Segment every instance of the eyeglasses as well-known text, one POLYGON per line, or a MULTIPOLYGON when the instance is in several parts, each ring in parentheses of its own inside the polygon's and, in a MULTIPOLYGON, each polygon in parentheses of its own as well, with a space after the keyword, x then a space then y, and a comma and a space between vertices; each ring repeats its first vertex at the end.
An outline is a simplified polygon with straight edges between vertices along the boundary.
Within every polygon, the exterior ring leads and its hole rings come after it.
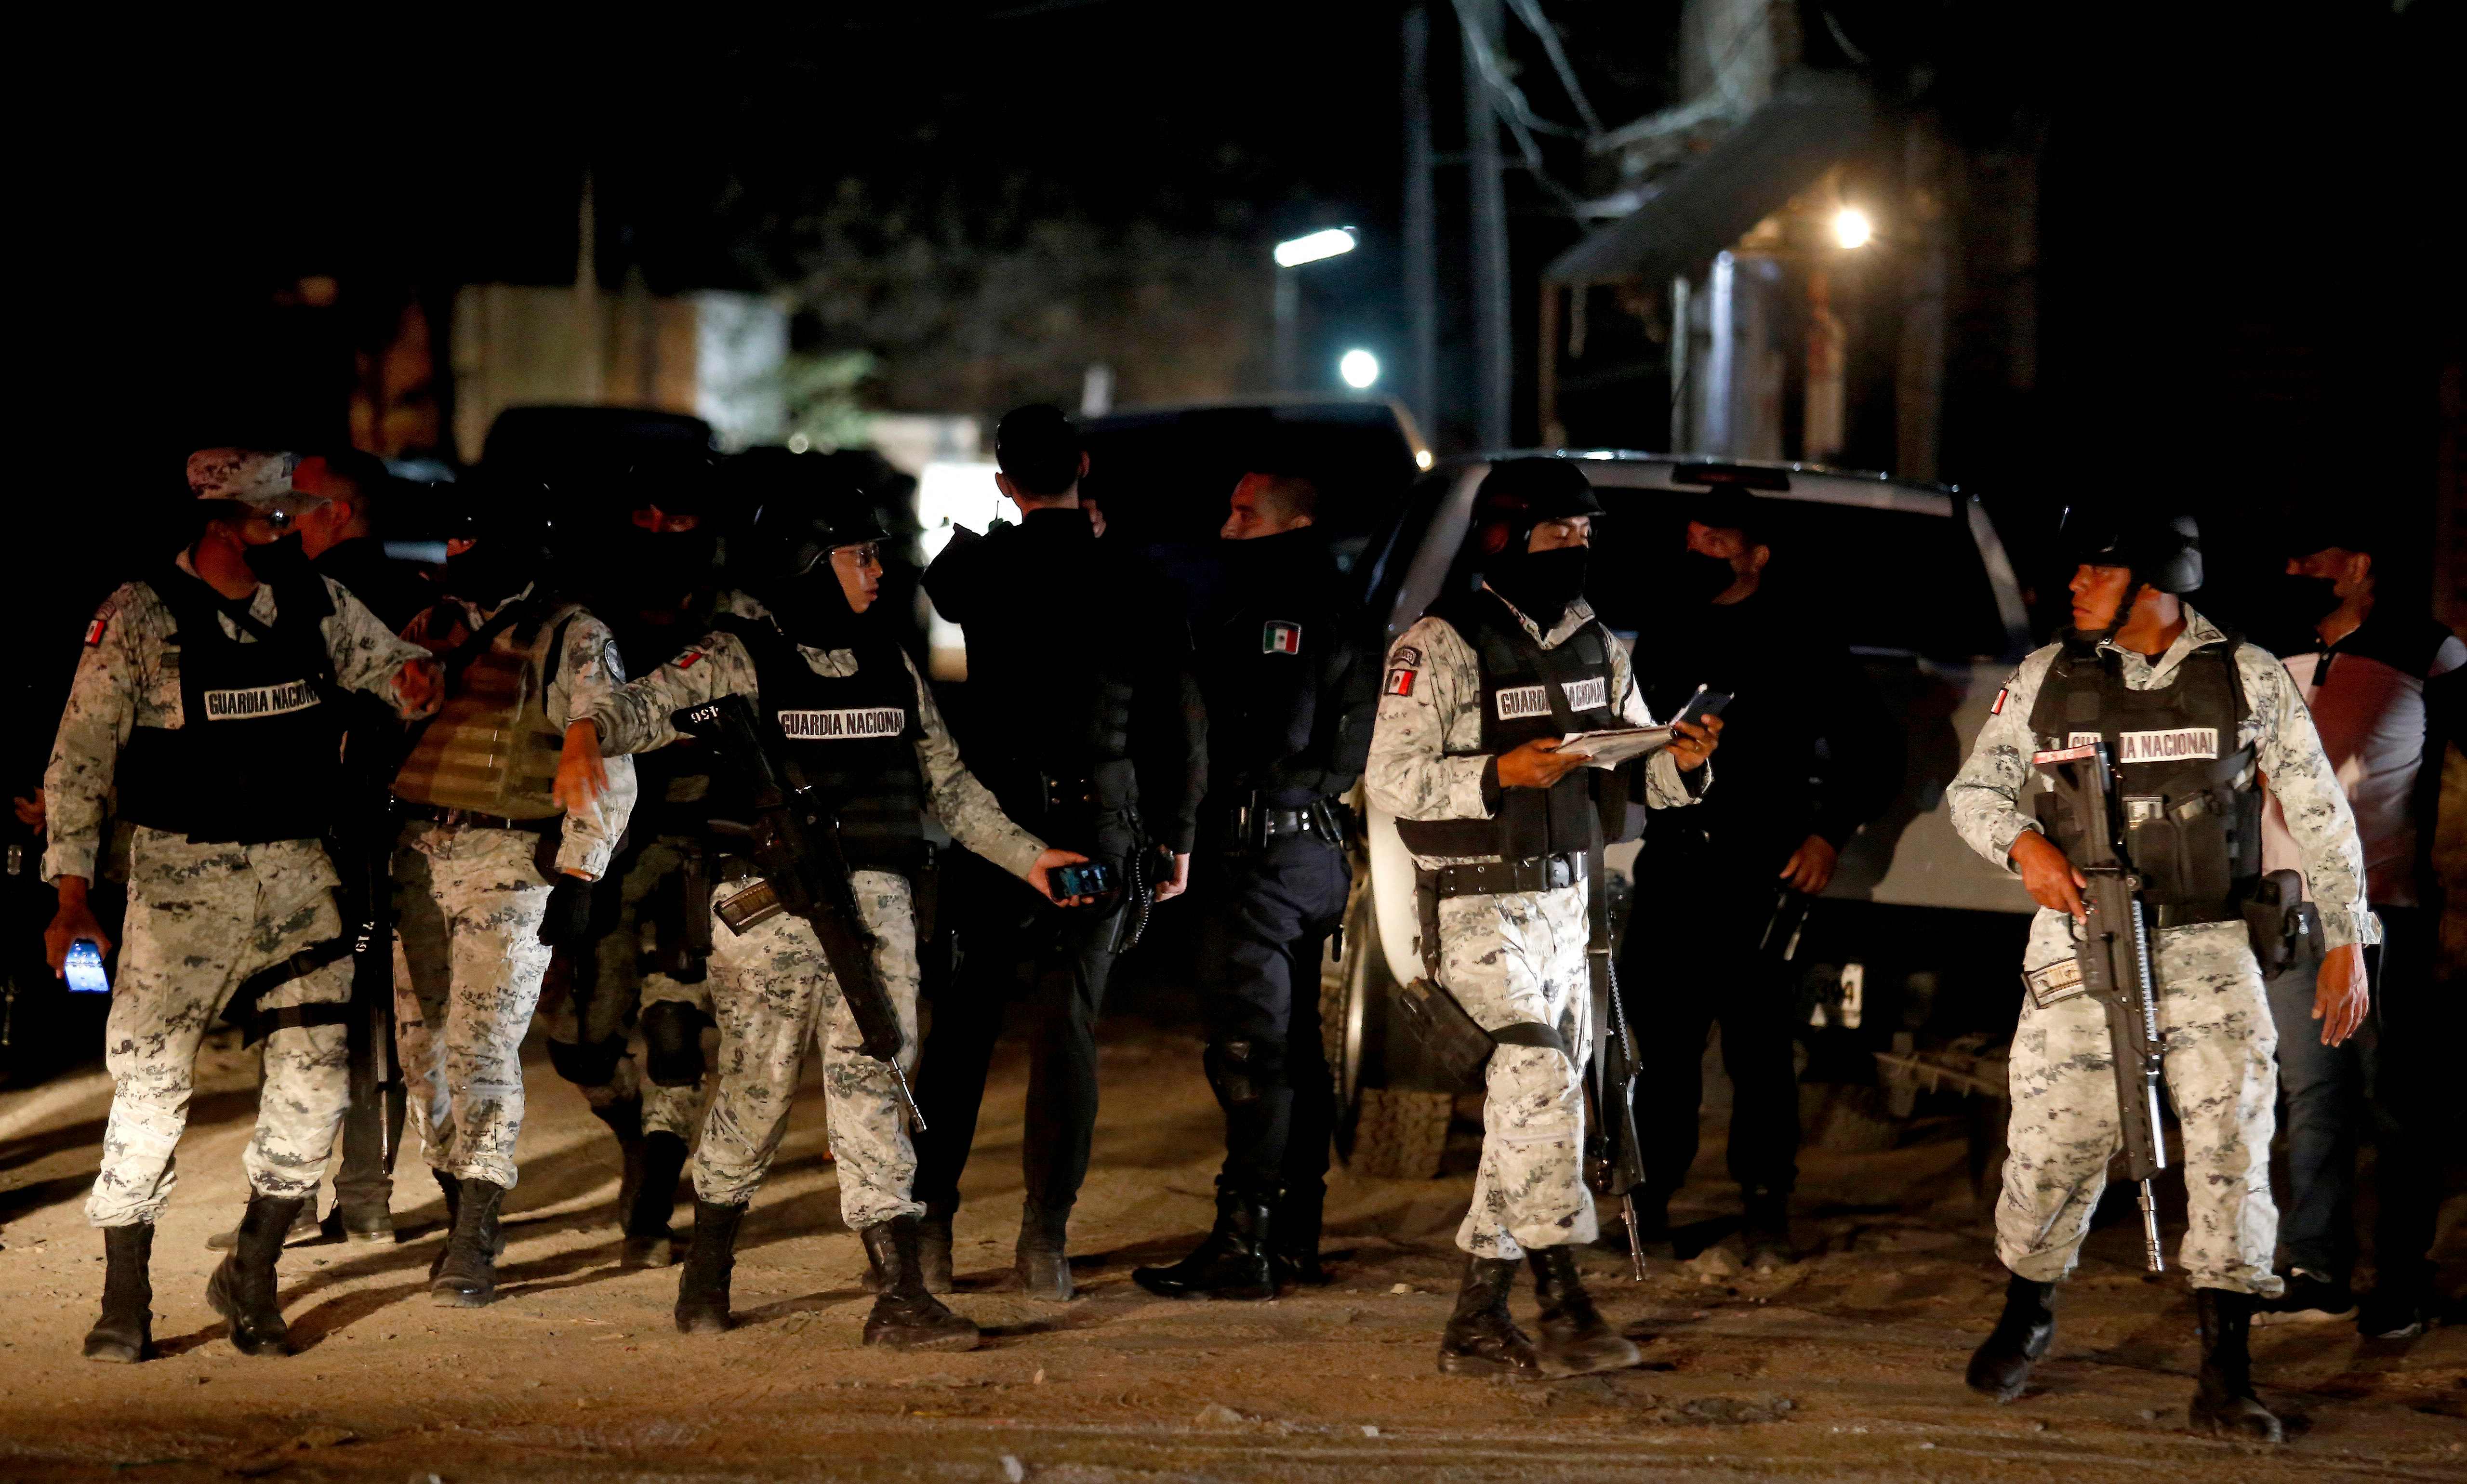
POLYGON ((851 565, 861 569, 868 567, 880 568, 882 564, 879 543, 867 542, 855 545, 834 548, 830 554, 835 563, 841 555, 849 556, 851 565))

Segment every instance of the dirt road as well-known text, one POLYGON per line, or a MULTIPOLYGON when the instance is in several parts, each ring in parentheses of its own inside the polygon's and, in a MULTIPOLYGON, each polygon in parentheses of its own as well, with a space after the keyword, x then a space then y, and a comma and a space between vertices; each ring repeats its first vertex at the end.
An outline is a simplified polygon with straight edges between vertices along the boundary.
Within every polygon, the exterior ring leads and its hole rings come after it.
MULTIPOLYGON (((2097 1233, 2035 1394, 2002 1408, 1968 1397, 1958 1378, 2002 1291, 1953 1140, 1868 1155, 1814 1155, 1800 1195, 1822 1252, 1771 1278, 1725 1272, 1726 1255, 1658 1264, 1640 1285, 1607 1253, 1593 1262, 1608 1314, 1643 1342, 1645 1368, 1607 1378, 1516 1387, 1434 1376, 1431 1357, 1458 1268, 1450 1241, 1470 1180, 1407 1183, 1337 1176, 1328 1213, 1337 1284, 1263 1306, 1163 1302, 1134 1288, 1129 1269, 1181 1251, 1208 1222, 1218 1119, 1200 1077, 1197 1042, 1125 1024, 1105 1050, 1106 1112, 1074 1238, 1084 1299, 1052 1307, 992 1290, 1015 1233, 1021 1064, 1007 1053, 959 1225, 960 1306, 990 1335, 975 1354, 904 1358, 861 1349, 860 1244, 841 1226, 814 1087, 745 1230, 731 1335, 689 1340, 672 1332, 673 1271, 622 1273, 615 1266, 613 1148, 575 1093, 537 1063, 498 1302, 482 1312, 434 1308, 423 1290, 442 1204, 409 1158, 396 1207, 413 1240, 394 1248, 305 1244, 285 1253, 282 1294, 302 1354, 281 1361, 238 1356, 203 1301, 209 1234, 235 1218, 252 1094, 246 1061, 219 1053, 201 1083, 175 1199, 155 1246, 156 1326, 165 1358, 134 1368, 90 1364, 77 1355, 100 1289, 100 1246, 80 1217, 109 1090, 99 1072, 0 1097, 0 1475, 11 1479, 622 1479, 1245 1480, 1809 1478, 2467 1479, 2467 1329, 2445 1329, 2410 1346, 2362 1343, 2347 1325, 2256 1333, 2264 1391, 2297 1432, 2287 1449, 2258 1455, 2182 1430, 2195 1356, 2189 1300, 2179 1287, 2144 1282, 2131 1231, 2097 1233)), ((1681 1216, 1717 1214, 1719 1144, 1708 1140, 1705 1204, 1681 1216)))

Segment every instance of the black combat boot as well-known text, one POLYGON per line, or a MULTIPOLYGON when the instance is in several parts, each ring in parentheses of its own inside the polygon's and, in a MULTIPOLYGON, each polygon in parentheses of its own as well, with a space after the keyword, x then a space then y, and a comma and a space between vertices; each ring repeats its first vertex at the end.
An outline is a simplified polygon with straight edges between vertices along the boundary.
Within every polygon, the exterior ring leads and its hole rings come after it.
POLYGON ((1015 1275, 1021 1289, 1031 1298, 1060 1302, 1069 1301, 1075 1296, 1067 1253, 1068 1208, 1056 1213, 1030 1203, 1025 1205, 1015 1256, 1015 1275))
MULTIPOLYGON (((304 1199, 301 1211, 284 1236, 284 1246, 315 1241, 323 1234, 323 1227, 318 1218, 314 1203, 304 1199)), ((237 1246, 239 1231, 237 1226, 210 1235, 206 1243, 207 1249, 214 1251, 229 1251, 237 1246)))
POLYGON ((1276 1203, 1269 1229, 1270 1252, 1279 1279, 1303 1286, 1322 1287, 1334 1281, 1323 1265, 1320 1257, 1324 1186, 1315 1182, 1304 1190, 1287 1189, 1276 1203))
POLYGON ((1527 1256, 1535 1275, 1541 1335, 1537 1356, 1543 1374, 1555 1378, 1624 1368, 1641 1363, 1639 1348, 1600 1318, 1582 1284, 1573 1247, 1559 1246, 1529 1249, 1527 1256))
POLYGON ((150 1222, 102 1228, 106 1269, 100 1316, 83 1342, 84 1358, 100 1361, 132 1363, 150 1358, 150 1252, 155 1227, 150 1222))
POLYGON ((2044 1357, 2051 1346, 2054 1328, 2052 1306, 2056 1284, 2035 1282, 2015 1274, 2009 1278, 2004 1307, 1996 1326, 1973 1355, 1966 1373, 1966 1384, 1975 1391, 2003 1403, 2016 1399, 2026 1387, 2033 1363, 2044 1357))
POLYGON ((1437 1367, 1444 1375, 1486 1377, 1519 1382, 1538 1380, 1543 1373, 1529 1338, 1515 1325, 1508 1311, 1508 1298, 1519 1266, 1516 1260, 1487 1258, 1469 1254, 1457 1304, 1444 1329, 1437 1367))
POLYGON ((254 1194, 239 1225, 236 1246, 212 1275, 206 1295, 210 1306, 229 1322, 231 1343, 245 1355, 288 1356, 287 1328, 278 1304, 276 1266, 286 1235, 306 1202, 300 1198, 283 1199, 254 1194))
POLYGON ((454 1224, 442 1257, 431 1281, 430 1292, 437 1304, 449 1307, 483 1307, 492 1300, 494 1290, 494 1264, 502 1249, 500 1210, 507 1188, 485 1180, 468 1178, 461 1180, 459 1199, 454 1205, 454 1224))
POLYGON ((663 1131, 643 1137, 642 1174, 632 1200, 624 1211, 620 1262, 622 1269, 645 1269, 668 1267, 673 1260, 673 1239, 670 1227, 676 1188, 689 1155, 686 1139, 663 1131))
POLYGON ((681 1270, 679 1291, 674 1310, 675 1326, 683 1334, 719 1334, 730 1328, 731 1283, 737 1234, 748 1204, 720 1204, 695 1200, 692 1239, 681 1270))
POLYGON ((2211 1289, 2194 1290, 2203 1356, 2196 1393, 2187 1409, 2192 1428, 2227 1437, 2275 1444, 2284 1441, 2281 1424, 2255 1396, 2251 1378, 2248 1333, 2257 1300, 2250 1293, 2211 1289))
POLYGON ((1168 1298, 1199 1297, 1256 1301, 1275 1298, 1279 1285, 1271 1255, 1270 1239, 1275 1229, 1269 1202, 1245 1192, 1220 1186, 1216 1201, 1217 1212, 1213 1228, 1185 1259, 1168 1267, 1143 1267, 1134 1270, 1134 1281, 1145 1291, 1168 1298))
POLYGON ((919 1217, 902 1216, 862 1229, 860 1234, 876 1273, 878 1294, 863 1327, 863 1342, 902 1350, 962 1351, 976 1349, 981 1336, 975 1324, 954 1313, 925 1289, 919 1256, 919 1217))
MULTIPOLYGON (((453 1176, 432 1167, 431 1174, 442 1192, 447 1217, 447 1221, 437 1254, 433 1257, 429 1270, 429 1276, 433 1283, 441 1271, 450 1248, 452 1234, 459 1223, 462 1194, 460 1181, 453 1176)), ((502 1260, 506 1247, 506 1237, 500 1225, 491 1253, 492 1260, 502 1260)))
POLYGON ((338 1200, 336 1214, 347 1241, 356 1244, 375 1244, 392 1245, 398 1241, 398 1235, 393 1222, 389 1203, 383 1201, 343 1202, 338 1200))
POLYGON ((1798 1261, 1798 1254, 1790 1233, 1788 1191, 1766 1188, 1749 1188, 1744 1193, 1744 1217, 1742 1232, 1746 1268, 1756 1272, 1774 1272, 1798 1261))

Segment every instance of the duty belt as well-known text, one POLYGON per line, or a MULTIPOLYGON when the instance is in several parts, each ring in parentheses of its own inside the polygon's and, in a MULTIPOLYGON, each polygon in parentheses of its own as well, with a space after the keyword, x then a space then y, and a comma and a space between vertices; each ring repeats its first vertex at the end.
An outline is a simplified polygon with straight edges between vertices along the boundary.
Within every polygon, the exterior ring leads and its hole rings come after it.
POLYGON ((1255 799, 1227 809, 1222 816, 1222 839, 1227 848, 1237 851, 1261 850, 1276 841, 1297 835, 1317 835, 1331 844, 1343 844, 1344 831, 1331 801, 1322 798, 1299 808, 1279 808, 1257 804, 1255 799))
POLYGON ((1513 861, 1460 864, 1417 870, 1417 887, 1437 899, 1562 889, 1586 879, 1586 857, 1582 851, 1513 861))
POLYGON ((550 833, 558 827, 560 821, 555 815, 542 819, 517 820, 463 809, 436 806, 396 798, 393 806, 405 816, 451 827, 479 827, 544 834, 550 833))

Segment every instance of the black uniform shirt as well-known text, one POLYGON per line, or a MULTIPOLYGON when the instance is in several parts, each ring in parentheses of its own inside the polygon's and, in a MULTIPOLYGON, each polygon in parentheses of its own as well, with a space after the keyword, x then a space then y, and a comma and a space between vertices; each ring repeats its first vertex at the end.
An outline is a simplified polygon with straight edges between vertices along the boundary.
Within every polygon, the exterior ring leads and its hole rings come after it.
POLYGON ((1360 773, 1370 713, 1372 684, 1362 682, 1350 608, 1326 545, 1316 529, 1306 528, 1218 546, 1224 571, 1223 588, 1194 624, 1200 685, 1207 708, 1211 800, 1217 807, 1232 807, 1258 790, 1265 804, 1290 809, 1348 789, 1360 773), (1359 714, 1347 726, 1348 706, 1359 714))
POLYGON ((1198 805, 1206 784, 1207 743, 1182 601, 1148 562, 1127 549, 1098 540, 1083 510, 1062 508, 1030 511, 1022 523, 945 549, 924 574, 924 587, 939 611, 965 632, 969 681, 955 727, 966 761, 1006 801, 1020 766, 1084 772, 1109 759, 1098 716, 1105 689, 1128 686, 1126 744, 1121 752, 1135 766, 1140 812, 1156 842, 1188 853, 1194 843, 1198 805))
POLYGON ((1718 757, 1723 781, 1670 829, 1657 822, 1649 837, 1698 831, 1717 855, 1745 868, 1772 875, 1810 834, 1840 847, 1861 825, 1880 815, 1900 792, 1907 766, 1903 731, 1884 707, 1873 685, 1842 642, 1829 637, 1822 616, 1798 614, 1776 596, 1761 590, 1737 603, 1693 609, 1641 636, 1633 652, 1636 669, 1654 715, 1673 716, 1701 683, 1737 697, 1722 714, 1726 726, 1718 757))

